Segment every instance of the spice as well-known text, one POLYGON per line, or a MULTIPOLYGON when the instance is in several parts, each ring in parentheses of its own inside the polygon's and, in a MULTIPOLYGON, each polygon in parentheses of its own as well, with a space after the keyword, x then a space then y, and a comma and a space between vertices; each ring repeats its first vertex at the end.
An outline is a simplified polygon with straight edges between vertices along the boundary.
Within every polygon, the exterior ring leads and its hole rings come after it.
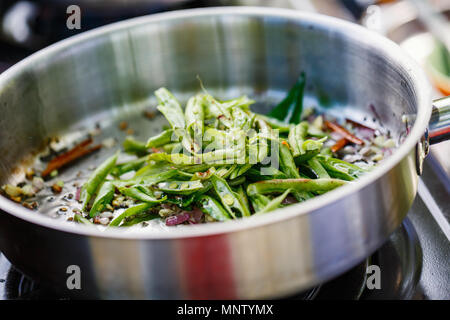
POLYGON ((54 184, 53 184, 51 188, 52 188, 53 193, 61 193, 62 190, 62 186, 61 186, 56 183, 54 184))

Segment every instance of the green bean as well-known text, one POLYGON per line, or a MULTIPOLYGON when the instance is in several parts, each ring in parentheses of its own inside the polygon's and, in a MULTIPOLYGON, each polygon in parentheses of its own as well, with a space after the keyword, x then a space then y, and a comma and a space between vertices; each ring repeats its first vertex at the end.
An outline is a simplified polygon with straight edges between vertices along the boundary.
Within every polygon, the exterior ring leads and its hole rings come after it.
POLYGON ((164 171, 152 175, 140 176, 127 180, 116 180, 112 181, 117 188, 127 187, 131 186, 136 185, 150 186, 169 179, 176 177, 179 173, 179 171, 175 169, 171 169, 173 170, 164 171))
POLYGON ((284 193, 277 197, 273 199, 268 203, 259 211, 255 212, 255 214, 260 214, 275 210, 275 209, 279 208, 282 202, 291 191, 291 189, 289 189, 284 192, 284 193))
POLYGON ((294 159, 290 150, 288 146, 281 142, 280 147, 280 170, 284 173, 285 173, 287 177, 292 178, 298 178, 300 177, 294 161, 294 159))
POLYGON ((146 211, 155 205, 152 203, 143 203, 135 206, 131 207, 126 210, 112 221, 109 225, 109 227, 115 227, 119 226, 122 221, 126 218, 132 216, 133 216, 146 211))
POLYGON ((365 173, 365 170, 353 164, 335 158, 322 156, 317 156, 317 160, 320 161, 321 165, 327 170, 328 174, 332 177, 349 181, 353 180, 359 177, 365 173))
POLYGON ((245 175, 249 180, 256 181, 266 180, 279 179, 287 179, 288 177, 286 174, 273 167, 269 166, 271 167, 264 167, 265 171, 264 170, 264 175, 260 167, 259 169, 254 167, 248 170, 245 175))
POLYGON ((174 181, 162 182, 157 185, 158 189, 166 193, 178 194, 183 195, 188 195, 196 192, 204 188, 204 185, 198 180, 194 180, 192 181, 174 181))
POLYGON ((276 193, 280 193, 285 191, 288 189, 292 189, 293 191, 308 192, 325 191, 329 191, 335 188, 343 185, 347 183, 346 181, 338 179, 308 179, 301 178, 297 179, 279 179, 269 180, 258 182, 251 184, 247 187, 247 192, 250 196, 258 193, 263 194, 276 193))
POLYGON ((154 213, 143 213, 145 214, 141 214, 135 215, 137 216, 132 219, 128 220, 127 218, 123 219, 126 220, 122 223, 121 227, 129 227, 140 223, 143 222, 159 218, 161 217, 158 214, 154 213))
POLYGON ((313 159, 308 160, 307 165, 314 171, 318 178, 330 178, 330 176, 325 169, 318 160, 313 158, 313 159))
POLYGON ((206 214, 210 216, 214 219, 218 221, 223 221, 230 220, 231 218, 229 214, 218 201, 211 197, 206 195, 204 195, 199 198, 199 202, 201 206, 201 210, 206 214))
MULTIPOLYGON (((295 164, 294 159, 291 152, 288 147, 284 143, 280 143, 280 170, 285 173, 288 178, 300 178, 300 175, 295 164)), ((300 190, 295 190, 294 188, 293 193, 294 197, 300 202, 312 198, 314 195, 309 192, 300 190)))
POLYGON ((177 143, 169 143, 162 146, 164 152, 168 153, 172 153, 176 152, 173 150, 182 150, 183 148, 182 143, 181 143, 175 142, 177 143))
POLYGON ((87 181, 83 186, 81 191, 80 198, 83 204, 82 209, 84 211, 92 197, 96 192, 98 188, 104 181, 106 177, 111 171, 114 167, 118 157, 118 152, 116 154, 105 160, 92 174, 87 181))
POLYGON ((205 113, 205 117, 218 119, 221 124, 225 127, 230 128, 232 127, 231 114, 229 110, 212 96, 208 94, 202 95, 205 113))
POLYGON ((105 181, 100 188, 89 213, 90 217, 93 218, 105 208, 107 204, 110 204, 114 196, 115 188, 114 184, 113 183, 109 181, 105 181))
MULTIPOLYGON (((166 202, 171 203, 183 208, 190 207, 197 199, 201 194, 202 193, 200 190, 199 192, 189 195, 185 196, 175 195, 171 195, 167 196, 166 202)), ((204 189, 207 190, 206 186, 204 189)))
POLYGON ((241 201, 236 195, 228 184, 225 179, 221 178, 216 175, 212 175, 211 180, 212 184, 216 193, 219 197, 223 205, 233 218, 237 217, 233 211, 233 209, 237 210, 241 215, 242 217, 246 216, 250 216, 249 210, 243 205, 241 201))
POLYGON ((245 191, 245 190, 242 183, 237 189, 236 192, 237 195, 241 201, 242 205, 247 208, 247 209, 250 213, 250 205, 249 200, 245 191))
POLYGON ((123 145, 124 150, 126 153, 135 154, 141 156, 145 155, 149 153, 145 143, 137 140, 130 136, 129 136, 124 140, 123 145))
MULTIPOLYGON (((295 162, 297 166, 311 159, 320 153, 323 143, 324 140, 310 140, 310 139, 303 142, 300 147, 300 155, 299 155, 295 158, 295 162)), ((326 136, 325 138, 322 139, 326 139, 326 136)))
POLYGON ((250 105, 255 103, 255 101, 251 99, 250 99, 245 95, 238 98, 225 101, 221 101, 221 104, 223 108, 227 109, 236 108, 240 108, 244 110, 248 110, 250 106, 250 105))
POLYGON ((233 107, 232 110, 233 126, 242 130, 247 131, 251 128, 252 123, 252 119, 249 115, 248 113, 244 112, 241 108, 237 107, 233 107))
POLYGON ((245 182, 246 180, 247 179, 243 176, 240 176, 234 179, 230 179, 228 183, 231 186, 238 186, 245 182))
POLYGON ((215 167, 212 167, 207 170, 208 171, 202 172, 195 172, 193 177, 192 180, 206 180, 210 178, 216 171, 215 167))
POLYGON ((119 177, 124 174, 131 171, 136 171, 140 169, 145 165, 147 158, 148 157, 142 157, 137 159, 129 161, 124 163, 118 164, 111 170, 111 174, 116 177, 119 177))
POLYGON ((253 165, 251 164, 246 164, 244 165, 240 165, 235 168, 231 173, 229 177, 231 179, 235 179, 245 174, 247 171, 251 169, 253 165))
POLYGON ((292 153, 294 158, 304 153, 304 151, 302 147, 305 137, 306 138, 308 127, 308 123, 306 122, 301 122, 301 123, 293 127, 293 128, 289 133, 288 140, 289 144, 292 149, 292 153))
POLYGON ((73 220, 76 222, 87 225, 94 225, 91 221, 85 218, 80 214, 76 214, 73 216, 73 220))
POLYGON ((174 153, 170 154, 164 153, 154 153, 149 155, 148 160, 153 161, 162 161, 170 163, 170 164, 185 165, 200 164, 201 162, 201 157, 196 157, 190 156, 183 154, 174 153))
POLYGON ((170 129, 163 131, 159 134, 149 138, 147 141, 146 146, 148 148, 157 148, 178 140, 174 134, 174 130, 170 129))
POLYGON ((260 119, 265 121, 272 129, 276 129, 277 130, 281 133, 288 133, 291 129, 291 125, 272 117, 258 114, 256 116, 256 120, 260 119))
POLYGON ((158 100, 159 104, 157 108, 166 118, 177 136, 180 138, 182 138, 184 134, 185 124, 185 119, 182 108, 179 103, 170 91, 165 88, 161 88, 157 90, 156 89, 155 94, 158 100))
POLYGON ((120 193, 122 193, 122 194, 130 197, 137 200, 148 203, 160 203, 166 200, 168 198, 165 196, 159 199, 155 198, 151 193, 149 189, 144 186, 138 185, 139 186, 127 187, 123 187, 119 188, 120 193))
POLYGON ((185 112, 186 126, 186 132, 182 140, 182 144, 185 149, 191 153, 194 154, 200 153, 202 149, 202 139, 204 127, 204 116, 202 103, 202 99, 197 96, 189 98, 186 108, 185 112))
POLYGON ((255 212, 256 213, 262 210, 270 203, 270 199, 267 197, 263 195, 259 194, 252 194, 254 195, 250 195, 250 199, 255 212))

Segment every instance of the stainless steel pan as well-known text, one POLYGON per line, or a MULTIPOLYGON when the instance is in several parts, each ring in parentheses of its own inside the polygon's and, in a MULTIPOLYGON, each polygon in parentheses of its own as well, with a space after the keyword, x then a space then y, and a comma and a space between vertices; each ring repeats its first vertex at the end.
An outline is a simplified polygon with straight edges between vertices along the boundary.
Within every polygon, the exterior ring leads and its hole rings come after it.
MULTIPOLYGON (((151 104, 149 99, 154 89, 164 85, 181 97, 198 91, 197 74, 213 93, 223 98, 246 93, 260 101, 259 110, 264 111, 286 91, 302 69, 308 76, 308 96, 326 95, 342 107, 341 112, 370 113, 370 103, 375 106, 383 124, 398 139, 407 131, 401 115, 414 115, 408 135, 395 153, 372 172, 356 182, 303 203, 261 216, 231 222, 182 227, 163 232, 113 230, 100 232, 96 229, 63 222, 34 213, 4 198, 0 198, 0 249, 14 265, 28 275, 66 291, 67 267, 75 264, 81 268, 81 290, 72 290, 72 294, 88 297, 109 298, 252 298, 281 297, 312 286, 343 273, 378 248, 399 225, 409 209, 417 190, 417 172, 427 148, 427 130, 440 126, 449 113, 442 100, 440 112, 435 107, 431 124, 432 107, 428 84, 419 68, 392 42, 360 27, 332 18, 279 9, 247 8, 238 7, 191 10, 160 14, 131 20, 104 27, 64 41, 39 52, 0 75, 0 184, 19 180, 34 151, 50 136, 66 136, 80 126, 88 126, 99 120, 114 119, 106 130, 112 134, 116 120, 132 116, 143 105, 151 104)), ((147 132, 162 126, 158 118, 139 127, 147 132)), ((101 159, 90 158, 76 166, 82 166, 101 159)))

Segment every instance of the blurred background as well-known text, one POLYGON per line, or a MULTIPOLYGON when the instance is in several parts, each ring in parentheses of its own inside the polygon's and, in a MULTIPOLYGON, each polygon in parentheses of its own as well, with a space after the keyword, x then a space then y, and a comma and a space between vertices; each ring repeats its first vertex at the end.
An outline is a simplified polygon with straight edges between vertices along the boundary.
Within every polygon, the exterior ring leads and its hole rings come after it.
MULTIPOLYGON (((281 7, 330 15, 357 23, 382 34, 396 42, 418 61, 427 73, 434 88, 434 98, 450 94, 450 60, 447 48, 450 46, 450 0, 404 0, 400 1, 388 0, 78 0, 0 0, 0 72, 34 52, 57 41, 106 24, 138 16, 166 11, 200 7, 240 5, 281 7), (81 10, 81 29, 68 30, 66 24, 69 14, 66 13, 68 5, 77 4, 81 10)), ((450 177, 450 141, 432 147, 433 159, 438 162, 446 175, 450 177)))

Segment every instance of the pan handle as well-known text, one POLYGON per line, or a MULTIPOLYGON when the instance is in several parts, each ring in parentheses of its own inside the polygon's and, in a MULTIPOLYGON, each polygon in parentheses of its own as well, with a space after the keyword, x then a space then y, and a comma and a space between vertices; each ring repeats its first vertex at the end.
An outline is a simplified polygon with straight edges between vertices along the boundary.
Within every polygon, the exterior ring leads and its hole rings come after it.
POLYGON ((433 144, 441 142, 450 139, 450 95, 433 101, 433 108, 428 131, 429 144, 433 144))
POLYGON ((432 114, 430 119, 428 128, 416 146, 416 168, 418 175, 421 175, 423 170, 423 162, 429 151, 429 145, 438 143, 450 139, 450 95, 433 101, 432 108, 432 114))

